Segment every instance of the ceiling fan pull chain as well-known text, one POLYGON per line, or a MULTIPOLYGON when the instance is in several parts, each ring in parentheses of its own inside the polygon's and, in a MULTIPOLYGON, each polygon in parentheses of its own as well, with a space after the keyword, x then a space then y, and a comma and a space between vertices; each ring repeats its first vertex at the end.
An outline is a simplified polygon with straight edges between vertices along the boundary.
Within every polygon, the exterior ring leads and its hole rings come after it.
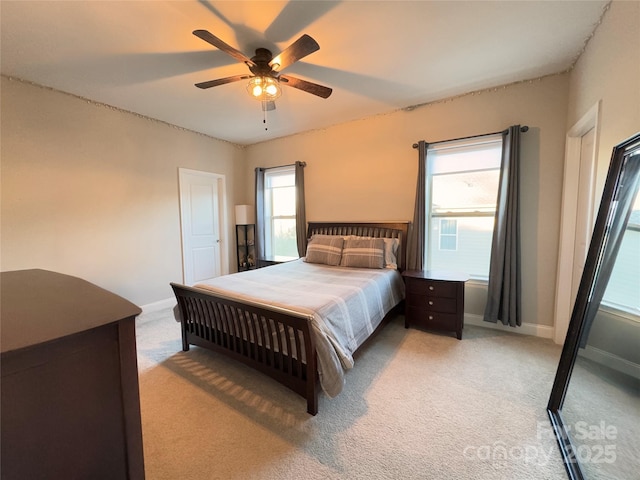
POLYGON ((267 124, 267 113, 266 102, 263 102, 263 123, 265 127, 265 131, 269 130, 268 129, 267 124))

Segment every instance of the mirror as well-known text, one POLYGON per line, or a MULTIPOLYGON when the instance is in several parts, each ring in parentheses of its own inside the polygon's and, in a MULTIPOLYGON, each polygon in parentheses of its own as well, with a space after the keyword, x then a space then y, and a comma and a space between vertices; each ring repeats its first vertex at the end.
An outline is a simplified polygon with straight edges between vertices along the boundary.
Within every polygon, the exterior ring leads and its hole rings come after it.
POLYGON ((587 257, 548 405, 548 412, 570 479, 638 479, 640 443, 640 194, 640 133, 614 147, 587 257))

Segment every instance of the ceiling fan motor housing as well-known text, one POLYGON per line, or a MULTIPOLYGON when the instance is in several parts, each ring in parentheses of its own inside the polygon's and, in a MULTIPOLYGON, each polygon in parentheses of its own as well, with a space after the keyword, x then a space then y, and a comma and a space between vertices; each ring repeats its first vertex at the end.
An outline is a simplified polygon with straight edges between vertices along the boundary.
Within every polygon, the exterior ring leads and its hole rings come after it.
POLYGON ((255 50, 256 55, 250 59, 255 65, 248 64, 249 69, 254 75, 261 76, 265 76, 272 75, 275 73, 272 67, 269 63, 274 58, 270 50, 263 48, 259 48, 255 50))

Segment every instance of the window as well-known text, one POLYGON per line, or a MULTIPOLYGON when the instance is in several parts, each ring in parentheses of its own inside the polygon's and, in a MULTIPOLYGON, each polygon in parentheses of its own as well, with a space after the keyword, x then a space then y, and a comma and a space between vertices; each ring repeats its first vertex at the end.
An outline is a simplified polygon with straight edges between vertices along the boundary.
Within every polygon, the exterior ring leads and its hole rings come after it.
POLYGON ((440 250, 457 250, 457 219, 452 219, 440 218, 439 233, 439 246, 440 250))
POLYGON ((635 201, 616 259, 603 299, 603 305, 631 313, 636 316, 640 315, 640 268, 637 268, 640 264, 640 194, 635 201))
POLYGON ((426 209, 426 258, 427 268, 435 270, 441 269, 462 271, 477 279, 488 279, 489 265, 501 161, 502 135, 493 135, 477 139, 440 143, 427 149, 426 209))
POLYGON ((264 189, 265 231, 265 255, 267 259, 282 261, 298 258, 296 236, 295 166, 279 167, 265 171, 264 189))

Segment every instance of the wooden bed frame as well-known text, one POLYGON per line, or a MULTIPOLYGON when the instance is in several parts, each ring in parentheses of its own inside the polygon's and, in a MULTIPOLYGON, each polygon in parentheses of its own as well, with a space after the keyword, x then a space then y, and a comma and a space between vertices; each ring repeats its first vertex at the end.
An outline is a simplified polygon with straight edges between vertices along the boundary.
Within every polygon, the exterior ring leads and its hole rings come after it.
MULTIPOLYGON (((177 299, 181 322, 183 351, 188 351, 192 344, 225 354, 264 373, 307 399, 307 412, 313 415, 317 414, 319 388, 315 342, 311 330, 311 316, 280 308, 239 301, 225 296, 175 283, 170 283, 177 299)), ((357 223, 309 222, 308 227, 308 238, 315 234, 340 235, 351 235, 388 238, 398 238, 400 243, 397 255, 398 269, 403 271, 405 264, 408 222, 357 223)), ((380 326, 388 321, 389 313, 380 326)))

